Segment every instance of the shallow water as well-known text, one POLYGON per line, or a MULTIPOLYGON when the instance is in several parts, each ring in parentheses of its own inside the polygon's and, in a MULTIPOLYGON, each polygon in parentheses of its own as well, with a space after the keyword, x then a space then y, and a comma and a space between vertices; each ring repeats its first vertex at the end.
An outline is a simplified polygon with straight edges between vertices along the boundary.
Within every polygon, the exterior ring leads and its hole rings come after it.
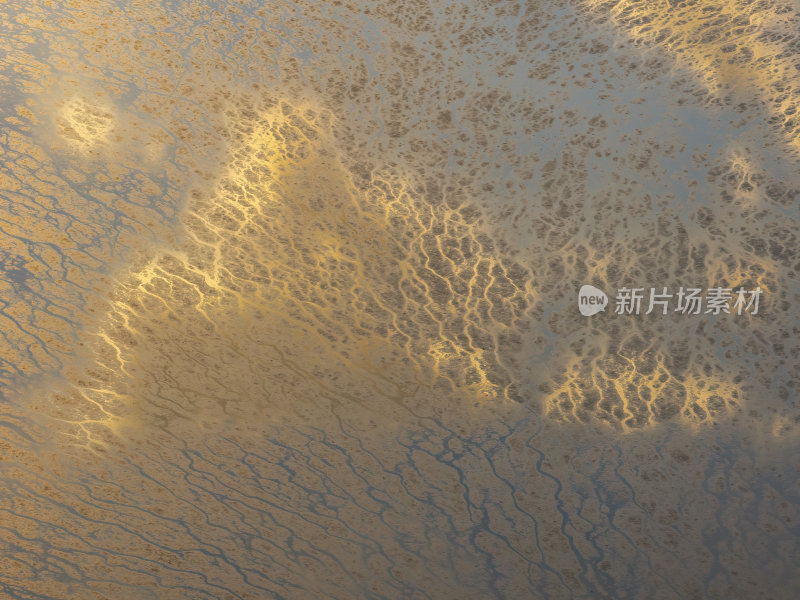
POLYGON ((390 2, 6 2, 0 9, 0 240, 0 598, 476 598, 795 598, 800 590, 798 439, 798 198, 798 7, 792 2, 390 2), (762 290, 758 312, 617 314, 613 306, 619 288, 719 288, 762 290), (576 293, 586 283, 606 291, 611 304, 594 317, 581 316, 576 293))

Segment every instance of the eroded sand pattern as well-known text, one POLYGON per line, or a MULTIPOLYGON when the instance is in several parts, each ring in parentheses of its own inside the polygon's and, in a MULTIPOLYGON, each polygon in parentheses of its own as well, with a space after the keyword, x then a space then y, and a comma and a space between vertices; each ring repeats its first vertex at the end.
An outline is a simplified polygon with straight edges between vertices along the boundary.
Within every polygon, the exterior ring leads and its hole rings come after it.
POLYGON ((0 598, 562 599, 795 598, 800 590, 798 438, 798 203, 796 7, 793 3, 665 2, 332 3, 186 2, 5 3, 0 11, 1 188, 0 223, 0 598), (758 314, 614 314, 614 291, 624 287, 759 288, 764 292, 758 314), (609 292, 612 303, 604 314, 581 317, 575 295, 584 283, 609 292))

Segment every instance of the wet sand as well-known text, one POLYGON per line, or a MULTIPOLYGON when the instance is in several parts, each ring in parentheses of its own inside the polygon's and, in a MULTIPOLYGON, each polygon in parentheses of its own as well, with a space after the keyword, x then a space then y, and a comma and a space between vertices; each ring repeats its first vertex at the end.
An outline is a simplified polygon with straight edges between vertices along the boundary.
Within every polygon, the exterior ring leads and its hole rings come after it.
POLYGON ((318 3, 77 2, 68 6, 11 2, 0 8, 0 120, 0 240, 0 598, 614 598, 794 598, 798 591, 798 280, 797 13, 791 2, 741 6, 724 2, 318 3), (626 287, 761 288, 763 296, 758 314, 579 314, 576 294, 584 283, 613 294, 626 287))

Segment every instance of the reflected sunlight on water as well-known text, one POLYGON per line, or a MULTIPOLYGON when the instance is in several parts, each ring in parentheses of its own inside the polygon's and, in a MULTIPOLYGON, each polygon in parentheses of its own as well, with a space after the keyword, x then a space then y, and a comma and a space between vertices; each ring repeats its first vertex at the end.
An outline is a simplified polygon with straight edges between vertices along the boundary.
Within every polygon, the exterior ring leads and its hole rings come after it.
POLYGON ((678 2, 298 2, 7 2, 0 9, 0 121, 0 334, 0 598, 355 598, 386 599, 513 598, 795 598, 798 590, 798 320, 796 88, 796 7, 790 3, 678 2), (758 315, 614 314, 614 290, 624 287, 760 288, 764 294, 758 315), (613 305, 591 318, 579 314, 575 294, 584 283, 606 291, 613 305))

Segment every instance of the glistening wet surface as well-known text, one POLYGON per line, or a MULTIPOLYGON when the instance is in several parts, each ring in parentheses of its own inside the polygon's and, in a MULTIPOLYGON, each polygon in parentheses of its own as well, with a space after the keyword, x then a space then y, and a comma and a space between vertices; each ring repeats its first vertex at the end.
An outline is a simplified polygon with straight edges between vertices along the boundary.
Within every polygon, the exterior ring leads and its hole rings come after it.
POLYGON ((796 598, 800 592, 800 542, 798 285, 800 16, 794 2, 543 1, 539 2, 151 2, 4 2, 0 14, 0 597, 26 599, 607 599, 796 598), (690 289, 761 290, 758 311, 646 311, 650 289, 690 289), (588 317, 579 312, 578 289, 589 284, 609 295, 607 310, 588 317), (613 310, 622 287, 646 291, 640 315, 613 310))

